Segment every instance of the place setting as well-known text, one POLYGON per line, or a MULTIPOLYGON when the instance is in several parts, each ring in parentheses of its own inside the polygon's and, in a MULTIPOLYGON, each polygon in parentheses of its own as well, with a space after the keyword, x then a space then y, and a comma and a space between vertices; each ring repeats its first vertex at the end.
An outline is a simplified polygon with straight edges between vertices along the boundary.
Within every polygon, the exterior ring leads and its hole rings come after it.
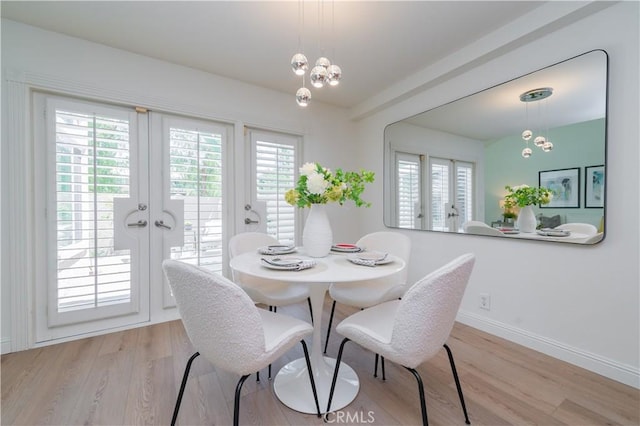
POLYGON ((356 253, 363 252, 364 250, 365 249, 354 244, 340 243, 339 244, 335 244, 331 246, 331 251, 337 253, 356 253))
POLYGON ((290 256, 285 256, 283 257, 278 257, 268 258, 262 257, 260 261, 262 265, 270 269, 288 271, 298 271, 314 267, 316 265, 316 261, 312 259, 303 258, 290 256))
POLYGON ((387 253, 378 251, 367 251, 365 252, 354 253, 347 256, 347 258, 350 262, 358 265, 374 267, 380 265, 388 264, 394 261, 387 253))
POLYGON ((270 245, 258 248, 258 252, 263 255, 281 255, 290 254, 296 252, 296 247, 293 245, 285 245, 279 244, 277 245, 270 245))
POLYGON ((537 234, 542 236, 557 237, 566 237, 571 235, 571 231, 567 230, 558 229, 550 228, 543 228, 538 230, 537 229, 537 234))

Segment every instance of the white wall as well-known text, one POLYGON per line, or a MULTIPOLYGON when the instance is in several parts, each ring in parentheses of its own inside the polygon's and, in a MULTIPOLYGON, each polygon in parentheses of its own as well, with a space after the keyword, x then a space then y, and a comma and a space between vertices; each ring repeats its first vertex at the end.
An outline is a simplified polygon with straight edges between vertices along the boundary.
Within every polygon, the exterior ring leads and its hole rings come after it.
MULTIPOLYGON (((455 256, 467 252, 476 252, 477 262, 458 317, 461 321, 639 388, 639 319, 639 284, 640 234, 637 213, 640 202, 638 165, 639 69, 639 3, 621 2, 554 32, 548 32, 514 49, 504 49, 495 58, 449 80, 424 85, 431 88, 358 122, 362 165, 382 174, 382 155, 383 129, 387 124, 477 91, 593 49, 605 49, 609 55, 609 105, 607 174, 607 235, 603 242, 594 246, 582 246, 414 231, 402 231, 411 237, 413 246, 409 279, 417 279, 455 256), (479 310, 479 293, 491 294, 491 311, 479 310), (370 146, 373 140, 378 140, 378 151, 370 146)), ((383 229, 382 208, 364 211, 361 233, 383 229)), ((382 185, 378 180, 376 187, 374 205, 383 204, 382 185)), ((499 40, 506 45, 510 40, 499 40)))
MULTIPOLYGON (((235 170, 243 170, 248 161, 243 159, 243 126, 246 125, 304 135, 303 160, 321 162, 325 167, 351 169, 355 162, 354 124, 348 120, 346 111, 314 102, 304 110, 295 103, 295 86, 289 94, 281 93, 92 43, 2 19, 2 192, 2 228, 3 232, 2 247, 2 353, 10 351, 12 330, 12 305, 16 306, 16 296, 9 291, 12 281, 33 291, 34 285, 31 261, 37 237, 29 234, 33 224, 28 209, 12 218, 5 212, 12 211, 11 207, 22 200, 9 200, 11 179, 6 179, 11 161, 25 162, 24 176, 17 179, 28 194, 32 194, 29 150, 20 154, 21 158, 9 159, 6 153, 16 153, 15 145, 30 146, 28 131, 30 124, 26 119, 23 140, 9 140, 7 129, 16 112, 8 109, 8 91, 15 90, 15 84, 8 90, 8 80, 55 91, 62 87, 71 87, 74 95, 99 98, 108 101, 191 115, 235 124, 234 151, 236 155, 235 170), (25 232, 7 232, 22 226, 25 232), (17 260, 19 265, 10 265, 17 260)), ((333 219, 334 232, 346 241, 354 241, 358 238, 357 211, 354 207, 331 207, 328 212, 333 219)), ((244 197, 236 196, 236 217, 243 217, 244 197)), ((243 177, 239 176, 235 183, 237 190, 242 191, 243 177)), ((152 312, 152 320, 162 320, 163 312, 152 312)), ((32 309, 28 306, 18 308, 24 312, 32 309)), ((29 109, 27 97, 24 109, 29 109)), ((13 128, 15 134, 21 130, 13 128)))
MULTIPOLYGON (((640 207, 638 129, 638 86, 639 64, 638 2, 622 2, 560 30, 545 33, 512 51, 508 40, 500 40, 506 46, 496 58, 447 81, 424 81, 427 90, 354 124, 345 121, 345 111, 316 104, 304 111, 297 108, 291 95, 282 94, 3 20, 2 25, 2 236, 2 325, 3 353, 11 330, 10 313, 9 275, 7 232, 11 225, 7 216, 7 146, 25 141, 7 141, 6 77, 34 80, 55 86, 58 80, 74 82, 80 92, 110 92, 111 99, 181 111, 237 124, 236 138, 241 137, 241 125, 246 124, 305 134, 304 158, 333 167, 374 169, 378 178, 364 196, 375 205, 369 209, 332 207, 334 233, 351 242, 363 233, 383 229, 382 156, 383 129, 387 124, 597 47, 606 50, 610 56, 607 238, 600 244, 588 247, 403 230, 414 241, 409 278, 416 279, 457 255, 469 251, 477 253, 477 263, 459 315, 462 321, 638 387, 639 347, 639 285, 640 233, 636 213, 640 207), (479 293, 491 293, 492 311, 478 310, 479 293)), ((28 280, 23 285, 33 286, 28 280)))

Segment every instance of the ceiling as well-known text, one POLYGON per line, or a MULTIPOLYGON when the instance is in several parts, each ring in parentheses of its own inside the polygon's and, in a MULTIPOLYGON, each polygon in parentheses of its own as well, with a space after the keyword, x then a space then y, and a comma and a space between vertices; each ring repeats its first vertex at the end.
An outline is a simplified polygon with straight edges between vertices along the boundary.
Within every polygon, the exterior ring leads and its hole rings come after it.
POLYGON ((549 129, 606 117, 607 107, 607 58, 605 52, 596 50, 545 68, 524 76, 409 118, 404 121, 415 125, 490 143, 506 136, 519 135, 526 127, 537 133, 547 133, 549 129), (520 100, 520 95, 531 90, 548 87, 552 89, 552 94, 546 99, 534 102, 525 103, 520 100))
POLYGON ((342 67, 343 77, 340 86, 312 89, 312 99, 347 108, 354 107, 387 88, 403 80, 543 4, 538 1, 375 1, 309 0, 305 1, 195 1, 4 1, 0 3, 2 17, 135 53, 242 81, 289 94, 293 97, 302 82, 291 70, 289 61, 298 48, 298 39, 300 35, 304 52, 313 62, 324 48, 325 56, 342 67), (304 25, 300 25, 300 15, 304 15, 304 25))

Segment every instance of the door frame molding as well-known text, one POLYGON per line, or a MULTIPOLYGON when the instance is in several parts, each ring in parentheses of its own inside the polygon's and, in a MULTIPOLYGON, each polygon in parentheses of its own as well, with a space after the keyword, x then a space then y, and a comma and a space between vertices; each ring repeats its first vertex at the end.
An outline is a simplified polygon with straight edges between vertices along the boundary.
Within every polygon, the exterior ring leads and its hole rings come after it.
MULTIPOLYGON (((242 141, 244 122, 202 114, 194 106, 177 103, 171 100, 137 92, 122 91, 85 82, 72 81, 43 74, 6 69, 4 73, 7 90, 6 123, 3 130, 3 149, 10 161, 3 162, 7 167, 7 183, 1 186, 7 190, 7 200, 11 200, 6 209, 6 218, 2 218, 8 237, 3 243, 2 278, 9 281, 11 305, 11 324, 10 341, 3 341, 2 353, 14 352, 74 339, 75 337, 55 339, 39 343, 35 342, 36 312, 35 288, 38 264, 36 260, 36 237, 41 229, 36 229, 35 211, 34 180, 36 165, 34 161, 33 112, 33 92, 41 92, 124 106, 144 105, 149 109, 227 124, 235 128, 229 136, 238 141, 242 141)), ((178 318, 177 311, 160 315, 144 325, 178 318)), ((88 337, 130 327, 119 327, 82 335, 88 337)), ((232 211, 237 203, 237 197, 231 197, 227 205, 232 211)), ((234 157, 239 152, 231 152, 230 161, 235 161, 234 157)), ((229 211, 228 218, 234 218, 233 212, 229 211)), ((231 223, 229 229, 235 229, 235 223, 231 223)), ((233 146, 244 145, 230 141, 233 146)))

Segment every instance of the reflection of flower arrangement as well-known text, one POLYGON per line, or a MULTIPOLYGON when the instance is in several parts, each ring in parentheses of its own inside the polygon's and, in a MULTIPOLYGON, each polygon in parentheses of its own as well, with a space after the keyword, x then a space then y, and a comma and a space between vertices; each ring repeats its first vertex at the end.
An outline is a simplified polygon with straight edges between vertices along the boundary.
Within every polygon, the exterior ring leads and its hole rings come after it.
POLYGON ((374 173, 363 169, 358 172, 345 172, 338 168, 334 173, 317 163, 305 163, 300 169, 300 175, 296 187, 289 190, 285 193, 285 199, 287 203, 300 207, 309 207, 313 204, 325 204, 329 202, 337 202, 342 205, 347 200, 352 200, 358 207, 363 206, 370 207, 370 203, 363 201, 360 197, 365 188, 365 183, 370 183, 374 181, 374 173))
POLYGON ((510 192, 505 196, 505 201, 504 206, 506 210, 516 207, 524 207, 530 205, 534 205, 538 204, 542 205, 547 204, 552 200, 553 194, 550 189, 543 187, 530 187, 524 184, 522 185, 512 187, 507 185, 505 189, 510 192))

